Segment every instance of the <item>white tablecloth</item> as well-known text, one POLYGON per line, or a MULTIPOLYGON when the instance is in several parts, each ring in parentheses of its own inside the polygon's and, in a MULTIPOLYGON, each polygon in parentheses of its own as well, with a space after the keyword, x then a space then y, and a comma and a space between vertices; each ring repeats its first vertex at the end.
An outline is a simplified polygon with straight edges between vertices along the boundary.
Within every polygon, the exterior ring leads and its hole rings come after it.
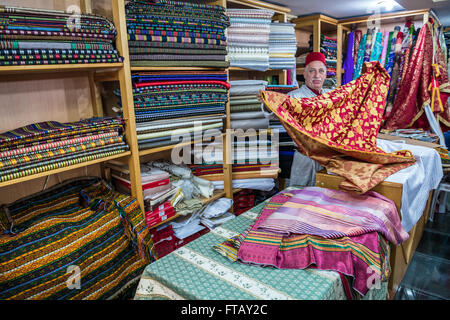
POLYGON ((407 144, 402 141, 392 141, 377 139, 377 145, 386 152, 390 152, 407 149, 411 151, 416 158, 416 162, 414 165, 399 171, 385 179, 385 181, 394 182, 403 184, 401 213, 402 219, 402 225, 408 233, 421 217, 426 205, 430 190, 437 188, 443 176, 442 166, 440 157, 437 151, 431 148, 407 144))

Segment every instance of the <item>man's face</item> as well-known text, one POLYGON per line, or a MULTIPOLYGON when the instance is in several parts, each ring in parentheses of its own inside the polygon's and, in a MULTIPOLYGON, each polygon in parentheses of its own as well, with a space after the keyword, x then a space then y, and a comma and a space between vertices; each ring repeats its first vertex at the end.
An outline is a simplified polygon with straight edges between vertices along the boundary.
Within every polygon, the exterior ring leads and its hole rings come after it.
POLYGON ((309 63, 305 69, 304 74, 305 81, 306 85, 312 89, 314 89, 320 91, 322 88, 324 81, 326 77, 326 66, 320 61, 314 61, 309 63))

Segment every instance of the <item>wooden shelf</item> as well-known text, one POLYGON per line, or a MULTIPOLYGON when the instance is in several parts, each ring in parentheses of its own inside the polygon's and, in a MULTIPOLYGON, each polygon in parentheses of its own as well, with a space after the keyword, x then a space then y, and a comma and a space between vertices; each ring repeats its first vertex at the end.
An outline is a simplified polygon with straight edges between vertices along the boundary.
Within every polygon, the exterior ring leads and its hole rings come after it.
POLYGON ((291 12, 291 9, 273 4, 261 1, 255 0, 227 0, 227 3, 232 5, 226 6, 229 8, 249 8, 264 9, 268 9, 273 11, 278 14, 286 14, 291 12))
POLYGON ((225 191, 215 190, 212 196, 213 197, 207 198, 202 198, 201 200, 204 206, 210 203, 223 197, 225 197, 225 191))
POLYGON ((13 66, 0 66, 0 75, 18 74, 31 73, 43 73, 66 72, 94 71, 100 71, 104 70, 111 71, 111 69, 118 69, 123 68, 124 64, 122 63, 94 63, 90 64, 72 64, 50 65, 35 65, 13 66))
MULTIPOLYGON (((204 206, 210 203, 223 197, 225 197, 225 191, 216 190, 212 196, 213 197, 207 198, 203 198, 201 199, 203 206, 204 206)), ((179 214, 175 214, 174 216, 167 219, 151 227, 150 229, 154 229, 155 228, 171 221, 181 216, 179 214)))
POLYGON ((111 160, 129 156, 131 155, 131 151, 128 151, 115 155, 110 156, 89 161, 76 164, 60 168, 39 173, 19 178, 2 182, 0 182, 0 188, 3 187, 31 180, 50 175, 68 171, 78 168, 84 167, 104 162, 111 160))
POLYGON ((428 9, 422 9, 420 10, 401 11, 390 13, 386 13, 378 15, 372 15, 362 16, 346 19, 339 20, 339 25, 352 25, 361 24, 361 23, 365 24, 369 21, 379 21, 385 23, 393 23, 398 22, 398 19, 403 18, 411 18, 417 15, 419 19, 424 16, 428 16, 431 12, 434 18, 433 12, 428 9))

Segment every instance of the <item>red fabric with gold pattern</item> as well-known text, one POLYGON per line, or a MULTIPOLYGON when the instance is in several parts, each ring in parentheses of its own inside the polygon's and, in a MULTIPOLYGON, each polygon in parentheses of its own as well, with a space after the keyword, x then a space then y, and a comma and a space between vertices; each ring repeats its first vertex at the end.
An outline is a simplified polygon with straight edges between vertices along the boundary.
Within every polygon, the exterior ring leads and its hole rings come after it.
POLYGON ((427 22, 421 29, 417 38, 410 60, 404 67, 406 69, 402 78, 400 87, 395 99, 392 110, 386 118, 384 123, 383 128, 391 130, 413 127, 418 128, 429 129, 429 123, 424 112, 424 107, 431 103, 431 97, 430 84, 433 78, 433 72, 432 68, 433 60, 433 41, 436 41, 435 61, 440 67, 441 72, 438 79, 441 99, 444 108, 444 112, 439 112, 439 105, 436 98, 435 104, 432 108, 437 119, 440 122, 442 131, 447 131, 450 126, 450 111, 447 99, 450 93, 450 85, 448 77, 447 69, 441 47, 436 39, 433 39, 432 30, 432 25, 427 22))
POLYGON ((364 65, 364 72, 359 78, 342 86, 335 90, 313 98, 296 99, 280 93, 265 91, 261 93, 265 103, 279 118, 289 134, 296 143, 300 152, 317 161, 330 171, 346 178, 340 187, 347 190, 363 193, 371 189, 390 175, 397 171, 413 164, 415 160, 411 152, 407 150, 403 150, 391 153, 386 153, 377 147, 376 140, 384 110, 389 82, 389 76, 385 69, 377 62, 369 62, 364 65))

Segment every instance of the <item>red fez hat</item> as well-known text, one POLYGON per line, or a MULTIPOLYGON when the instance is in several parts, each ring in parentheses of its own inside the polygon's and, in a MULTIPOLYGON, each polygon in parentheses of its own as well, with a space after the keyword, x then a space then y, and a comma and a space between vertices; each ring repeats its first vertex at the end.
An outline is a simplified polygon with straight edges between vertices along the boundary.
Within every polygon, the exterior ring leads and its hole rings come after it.
POLYGON ((306 66, 311 62, 315 61, 319 61, 323 62, 324 65, 327 66, 324 54, 323 54, 320 52, 311 52, 306 56, 305 65, 306 66))

